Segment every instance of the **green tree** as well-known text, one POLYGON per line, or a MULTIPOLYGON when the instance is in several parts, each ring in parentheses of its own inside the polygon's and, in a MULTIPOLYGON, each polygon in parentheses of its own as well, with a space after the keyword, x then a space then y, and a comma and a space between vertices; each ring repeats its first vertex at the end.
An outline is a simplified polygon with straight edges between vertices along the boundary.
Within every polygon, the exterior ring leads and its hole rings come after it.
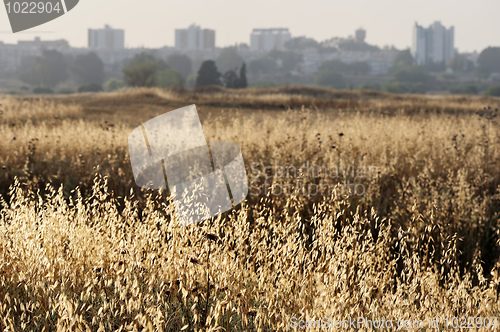
POLYGON ((77 83, 84 85, 94 83, 102 84, 104 77, 104 65, 102 61, 96 54, 92 52, 93 53, 84 54, 76 56, 71 66, 71 71, 74 76, 77 83))
POLYGON ((296 69, 297 65, 302 62, 302 55, 297 53, 277 50, 272 50, 268 55, 268 56, 276 61, 280 60, 282 65, 280 69, 284 72, 288 72, 296 69))
POLYGON ((198 70, 198 75, 196 81, 196 87, 211 85, 221 85, 221 75, 217 68, 216 63, 212 60, 207 60, 202 63, 199 72, 198 70))
POLYGON ((360 88, 360 89, 365 90, 372 90, 379 91, 381 88, 380 84, 375 82, 365 82, 360 88))
POLYGON ((384 86, 384 90, 388 92, 395 93, 423 93, 427 92, 426 85, 422 83, 408 83, 394 82, 390 82, 384 86))
POLYGON ((229 70, 223 74, 222 78, 224 82, 225 87, 230 88, 238 88, 239 82, 239 78, 235 70, 229 70))
POLYGON ((217 68, 222 72, 224 72, 240 67, 244 61, 242 57, 238 54, 237 50, 233 47, 229 47, 224 49, 223 49, 217 58, 216 61, 217 68))
POLYGON ((258 59, 252 60, 249 64, 249 72, 255 75, 263 74, 267 73, 268 74, 272 74, 276 72, 278 68, 275 60, 269 57, 263 57, 258 59))
POLYGON ((113 78, 109 79, 105 86, 106 91, 110 92, 113 91, 117 90, 125 86, 124 82, 116 78, 113 78))
POLYGON ((156 85, 156 73, 166 68, 167 68, 166 64, 161 60, 156 59, 152 54, 142 53, 137 55, 123 68, 123 72, 125 81, 129 86, 142 87, 152 87, 156 85))
POLYGON ((480 53, 477 61, 479 68, 480 72, 486 74, 496 73, 500 73, 500 47, 488 47, 480 53))
POLYGON ((21 63, 19 75, 20 80, 27 84, 34 85, 40 85, 41 80, 40 76, 41 74, 38 68, 39 64, 38 63, 40 58, 32 56, 26 56, 21 59, 21 63))
POLYGON ((345 51, 367 52, 373 52, 380 51, 380 49, 376 46, 370 45, 364 42, 359 42, 355 40, 347 39, 343 40, 341 40, 338 44, 339 49, 345 51))
POLYGON ((460 54, 456 54, 454 58, 448 60, 447 67, 451 68, 454 72, 458 73, 462 72, 466 73, 467 72, 472 72, 474 68, 474 63, 465 56, 466 55, 460 54))
POLYGON ((247 64, 243 63, 240 69, 240 75, 239 79, 238 88, 246 88, 248 87, 248 83, 246 75, 246 65, 247 64))
POLYGON ((318 69, 318 72, 336 72, 341 74, 356 75, 365 75, 370 73, 371 69, 370 65, 365 62, 355 62, 348 64, 343 62, 339 60, 328 60, 330 61, 323 62, 318 69))
POLYGON ((198 55, 193 56, 192 63, 193 73, 197 73, 201 67, 201 63, 202 64, 204 60, 202 56, 198 54, 198 55))
POLYGON ((315 83, 319 85, 333 87, 340 89, 345 87, 345 82, 343 77, 340 73, 333 71, 322 71, 317 75, 315 79, 315 83))
POLYGON ((348 72, 348 65, 343 62, 339 60, 330 60, 324 62, 319 66, 318 71, 320 73, 325 72, 329 72, 344 73, 348 72))
POLYGON ((164 88, 171 87, 176 87, 183 86, 183 78, 181 74, 175 69, 173 68, 168 68, 157 72, 156 77, 156 86, 164 88))
POLYGON ((410 51, 411 50, 405 50, 398 52, 394 60, 393 66, 396 67, 409 67, 414 65, 414 59, 410 51))
POLYGON ((368 63, 364 62, 354 62, 348 65, 348 72, 353 75, 366 75, 370 73, 371 69, 370 65, 368 63))
POLYGON ((236 71, 237 70, 230 70, 226 72, 222 75, 222 79, 226 88, 245 88, 249 85, 248 84, 246 76, 246 66, 244 62, 240 68, 240 73, 239 77, 236 71))
POLYGON ((68 65, 65 56, 56 50, 43 50, 41 57, 27 58, 24 62, 25 66, 21 71, 20 78, 23 82, 34 85, 40 85, 49 87, 53 87, 64 81, 68 78, 68 65))
POLYGON ((446 64, 443 60, 443 62, 434 62, 430 61, 425 64, 425 66, 426 70, 430 72, 441 72, 446 70, 446 64))
POLYGON ((485 94, 489 96, 493 96, 500 97, 500 86, 493 86, 488 89, 485 94))
POLYGON ((448 89, 448 91, 452 94, 467 94, 467 95, 471 94, 473 95, 478 93, 478 89, 477 86, 473 85, 467 85, 465 86, 453 86, 448 89))
POLYGON ((78 92, 100 92, 102 91, 102 87, 100 84, 96 83, 91 83, 80 86, 78 89, 78 92))
POLYGON ((316 49, 320 48, 320 45, 316 40, 302 36, 300 37, 295 37, 286 42, 284 45, 287 50, 294 52, 301 52, 308 48, 316 48, 316 49))
POLYGON ((197 76, 197 74, 195 73, 191 73, 187 78, 185 83, 186 87, 192 88, 196 86, 197 76))
POLYGON ((193 68, 191 59, 186 55, 182 54, 173 54, 169 56, 168 57, 166 61, 167 66, 168 66, 175 69, 179 73, 182 75, 183 79, 186 79, 192 72, 193 68))
POLYGON ((424 67, 418 66, 413 66, 411 67, 404 67, 398 68, 394 74, 395 80, 402 83, 419 83, 426 84, 430 82, 431 76, 427 72, 424 67))

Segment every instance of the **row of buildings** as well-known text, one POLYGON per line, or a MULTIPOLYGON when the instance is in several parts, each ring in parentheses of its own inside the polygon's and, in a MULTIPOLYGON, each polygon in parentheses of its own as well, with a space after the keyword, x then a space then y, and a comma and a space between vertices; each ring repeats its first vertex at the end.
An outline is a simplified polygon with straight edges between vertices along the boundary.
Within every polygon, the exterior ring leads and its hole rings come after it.
MULTIPOLYGON (((49 41, 43 41, 38 37, 30 41, 19 41, 17 45, 5 44, 0 41, 0 72, 13 72, 20 68, 23 57, 41 55, 43 49, 50 49, 69 54, 81 54, 92 51, 99 55, 109 70, 119 66, 122 62, 145 50, 144 48, 125 48, 125 30, 115 29, 107 25, 103 29, 88 29, 88 48, 72 48, 65 40, 49 41)), ((428 28, 424 28, 415 23, 413 30, 413 38, 411 51, 416 63, 422 65, 432 62, 445 62, 454 57, 455 53, 454 44, 454 27, 447 29, 437 21, 428 28)), ((300 71, 305 74, 314 74, 322 62, 330 60, 340 60, 347 63, 358 62, 366 62, 370 65, 373 75, 382 75, 387 73, 398 52, 394 50, 321 52, 314 48, 301 50, 303 60, 301 66, 300 71)), ((185 29, 175 29, 175 46, 153 50, 158 56, 167 56, 173 53, 184 53, 194 59, 215 59, 222 49, 216 47, 216 34, 214 30, 204 29, 194 24, 185 29)), ((249 62, 262 56, 272 50, 284 50, 286 44, 292 37, 290 31, 285 28, 275 28, 271 29, 254 29, 250 36, 250 46, 237 49, 245 61, 249 62)), ((357 29, 352 39, 358 43, 365 43, 366 33, 365 29, 357 29)))
MULTIPOLYGON (((415 23, 413 30, 411 51, 417 65, 424 65, 430 63, 444 63, 453 58, 456 52, 454 45, 454 27, 446 28, 438 21, 426 28, 415 23)), ((175 49, 186 51, 201 50, 215 49, 215 31, 208 29, 202 29, 198 26, 192 25, 186 29, 177 29, 175 32, 175 49)), ((272 50, 284 50, 286 44, 292 37, 288 28, 273 28, 271 29, 254 29, 250 36, 250 50, 254 52, 268 52, 272 50)), ((359 43, 364 43, 366 38, 366 30, 362 29, 356 30, 354 39, 359 43)), ((378 57, 384 59, 388 57, 387 56, 378 57)))
MULTIPOLYGON (((417 64, 422 65, 431 62, 439 63, 447 61, 455 56, 454 39, 454 27, 446 28, 438 21, 426 28, 415 23, 413 30, 411 52, 417 64)), ((193 24, 186 29, 175 29, 175 49, 183 51, 199 51, 216 49, 216 34, 214 30, 208 29, 203 29, 199 26, 193 24)), ((279 50, 284 50, 286 44, 292 37, 288 28, 273 28, 271 29, 254 29, 250 36, 250 50, 256 52, 267 52, 274 49, 279 50)), ((88 48, 96 50, 121 50, 125 48, 125 34, 124 30, 118 29, 113 29, 107 25, 102 29, 89 29, 88 42, 88 48)), ((355 33, 355 40, 360 43, 364 43, 366 36, 366 30, 362 29, 358 29, 355 33)))
MULTIPOLYGON (((216 48, 216 34, 214 30, 208 29, 203 29, 199 26, 193 24, 186 29, 175 29, 175 48, 181 51, 201 51, 212 50, 216 48)), ((254 29, 251 34, 250 39, 250 49, 257 52, 261 51, 262 52, 270 51, 274 49, 283 50, 285 49, 285 43, 291 39, 291 34, 287 28, 274 28, 270 29, 254 29)))

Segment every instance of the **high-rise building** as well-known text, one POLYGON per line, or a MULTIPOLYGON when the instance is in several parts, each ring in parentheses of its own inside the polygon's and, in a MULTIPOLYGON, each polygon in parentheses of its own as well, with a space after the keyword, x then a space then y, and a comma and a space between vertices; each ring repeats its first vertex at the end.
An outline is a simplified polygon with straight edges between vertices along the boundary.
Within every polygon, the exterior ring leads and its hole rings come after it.
POLYGON ((118 29, 112 29, 109 25, 105 25, 104 29, 88 29, 88 44, 89 48, 97 50, 119 50, 125 48, 125 36, 124 30, 118 29))
POLYGON ((214 49, 215 47, 215 30, 205 29, 203 29, 202 33, 203 39, 202 37, 203 43, 203 49, 214 49))
POLYGON ((274 49, 279 50, 283 50, 285 43, 291 39, 291 34, 287 28, 274 28, 270 29, 254 29, 251 34, 250 41, 250 49, 253 51, 270 51, 274 49))
POLYGON ((413 38, 411 51, 416 63, 419 65, 423 65, 431 63, 444 63, 455 57, 454 42, 454 26, 447 29, 439 22, 436 22, 427 28, 424 28, 416 23, 413 29, 413 38))
POLYGON ((175 29, 175 48, 181 50, 202 50, 211 49, 215 48, 215 31, 208 29, 201 29, 201 27, 193 24, 186 29, 175 29))

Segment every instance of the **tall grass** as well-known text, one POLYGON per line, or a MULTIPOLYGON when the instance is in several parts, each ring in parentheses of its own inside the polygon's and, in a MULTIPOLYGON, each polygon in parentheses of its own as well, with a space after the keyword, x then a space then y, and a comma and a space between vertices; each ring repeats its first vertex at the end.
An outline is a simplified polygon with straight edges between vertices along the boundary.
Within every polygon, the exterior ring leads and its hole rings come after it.
POLYGON ((3 330, 160 331, 199 330, 256 331, 291 330, 291 318, 314 320, 329 317, 340 320, 360 318, 393 320, 438 318, 442 329, 446 317, 498 317, 499 299, 500 127, 497 118, 498 99, 426 97, 396 97, 382 94, 340 93, 322 89, 298 91, 280 89, 244 92, 210 91, 139 90, 73 98, 35 99, 0 98, 0 206, 0 325, 3 330), (201 224, 179 228, 166 193, 140 190, 134 185, 128 158, 127 136, 137 123, 180 104, 191 104, 196 97, 207 140, 237 142, 243 153, 252 190, 246 201, 235 210, 201 224), (362 196, 340 190, 348 177, 302 176, 299 185, 319 184, 322 180, 335 190, 333 195, 297 191, 277 194, 276 187, 296 189, 298 176, 280 176, 280 167, 307 165, 345 170, 372 166, 376 171, 363 177, 347 176, 367 189, 362 196), (133 99, 137 113, 128 107, 133 99))

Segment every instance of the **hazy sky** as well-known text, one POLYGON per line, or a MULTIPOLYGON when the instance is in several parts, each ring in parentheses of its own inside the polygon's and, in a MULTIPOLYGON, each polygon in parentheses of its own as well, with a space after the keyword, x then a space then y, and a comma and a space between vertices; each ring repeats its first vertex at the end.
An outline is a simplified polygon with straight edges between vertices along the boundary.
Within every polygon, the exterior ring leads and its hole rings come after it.
POLYGON ((46 24, 18 34, 11 34, 5 7, 0 7, 0 41, 13 44, 18 40, 32 40, 36 35, 46 40, 66 38, 72 46, 82 47, 87 45, 87 28, 102 28, 106 23, 113 27, 125 29, 126 47, 147 47, 174 46, 174 28, 183 28, 193 23, 216 30, 216 46, 226 46, 242 42, 249 43, 250 34, 253 28, 285 27, 289 28, 292 36, 307 36, 321 41, 334 36, 346 37, 353 34, 355 29, 362 27, 367 30, 367 43, 381 45, 393 45, 399 48, 410 47, 412 27, 416 21, 421 25, 427 26, 438 19, 445 27, 455 26, 455 47, 462 52, 475 50, 480 51, 488 46, 500 46, 500 0, 342 0, 254 0, 250 1, 232 0, 80 0, 78 6, 62 17, 46 24))

